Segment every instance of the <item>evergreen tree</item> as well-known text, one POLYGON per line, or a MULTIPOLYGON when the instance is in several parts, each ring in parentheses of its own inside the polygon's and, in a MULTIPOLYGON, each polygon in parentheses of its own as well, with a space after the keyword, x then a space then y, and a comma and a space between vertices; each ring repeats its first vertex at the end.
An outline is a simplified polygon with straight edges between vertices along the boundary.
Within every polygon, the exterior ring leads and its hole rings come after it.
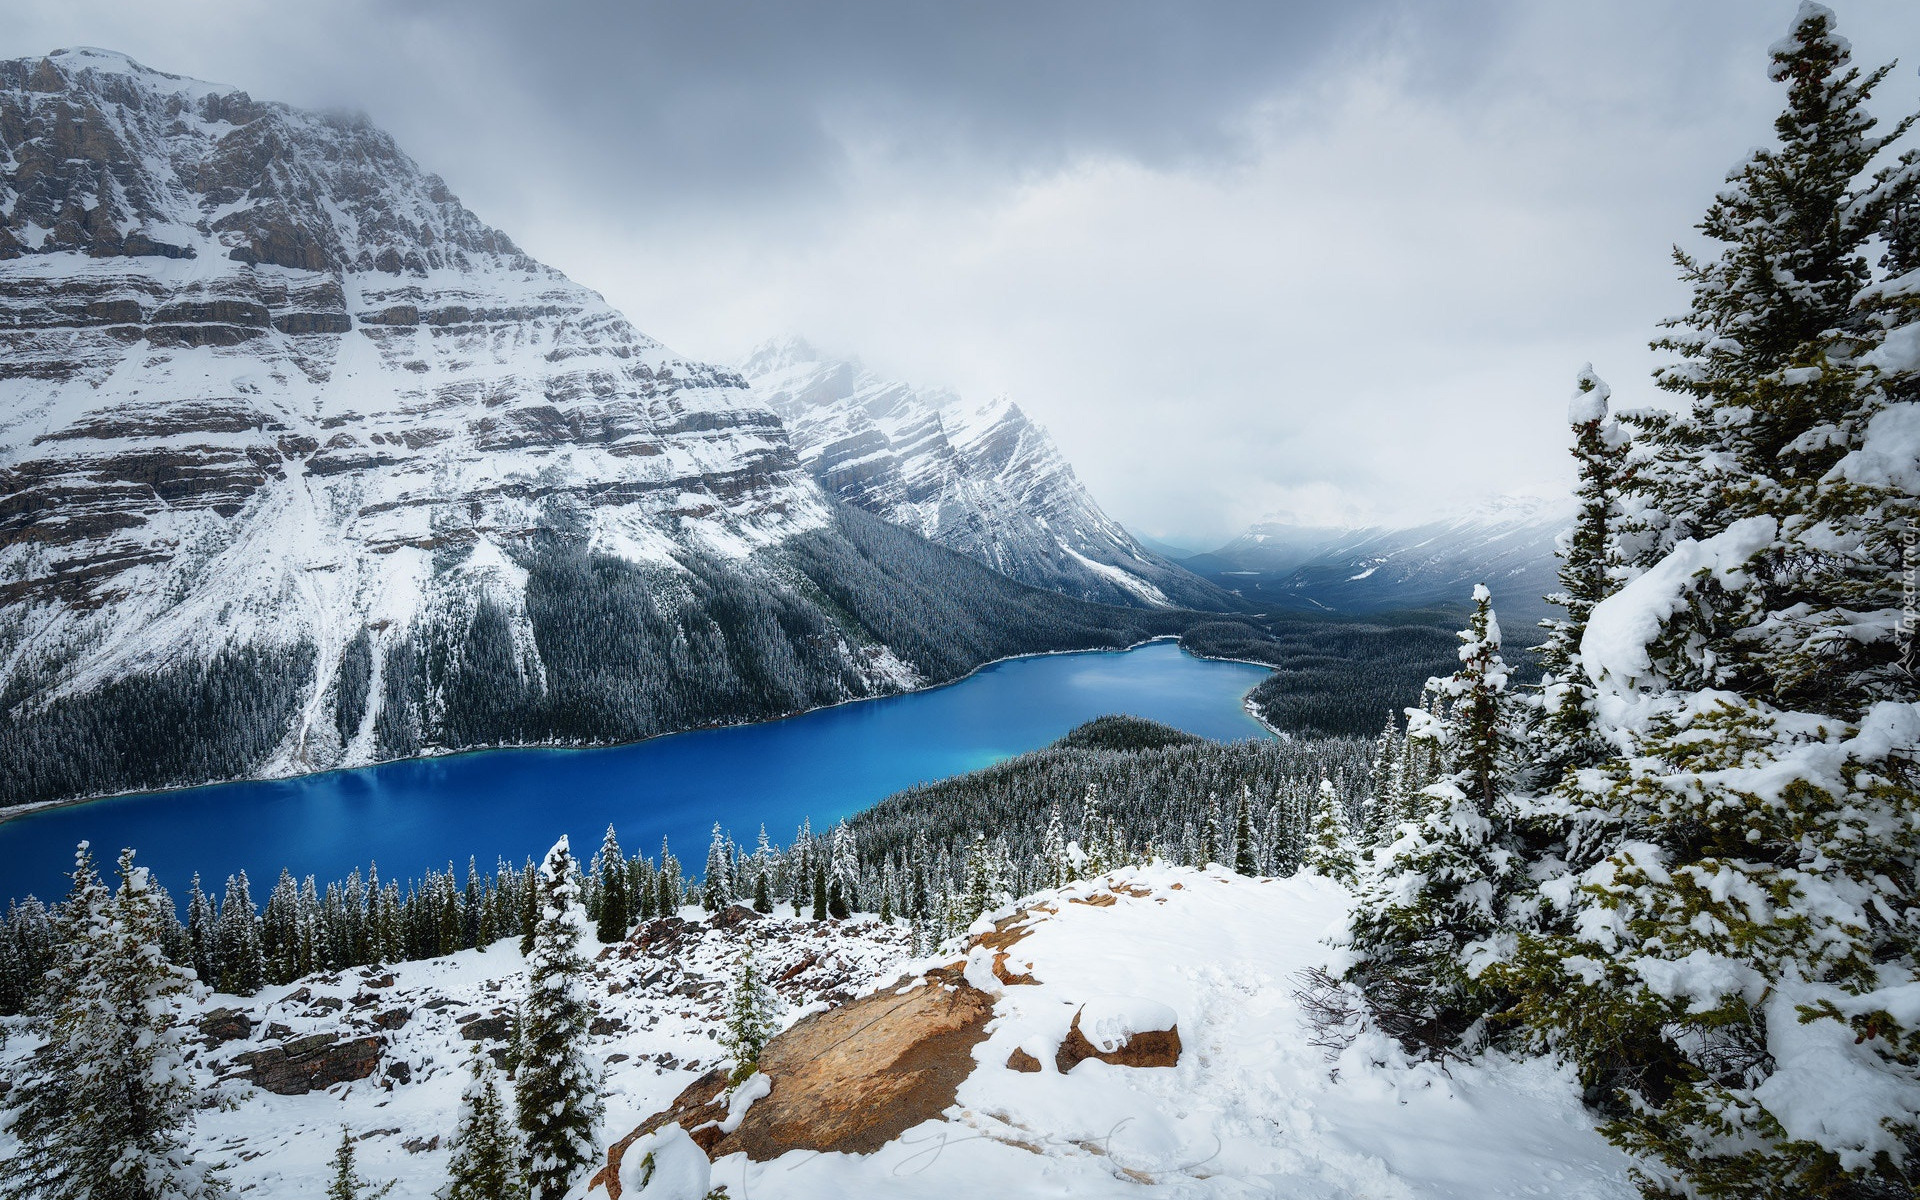
POLYGON ((594 1155, 594 1132, 602 1113, 597 1074, 589 1064, 587 1035, 590 1007, 584 980, 589 966, 579 950, 587 926, 573 859, 564 835, 545 856, 538 873, 540 912, 527 965, 528 981, 521 1017, 521 1059, 516 1080, 517 1123, 524 1143, 526 1183, 536 1200, 559 1200, 594 1155))
POLYGON ((1063 818, 1057 801, 1049 805, 1047 825, 1041 846, 1041 872, 1040 886, 1044 888, 1058 888, 1073 880, 1075 872, 1068 854, 1063 818))
POLYGON ((189 963, 202 983, 212 986, 218 982, 218 972, 216 960, 217 933, 217 910, 203 890, 199 874, 195 872, 191 878, 187 925, 190 954, 189 963))
POLYGON ((817 922, 827 919, 829 901, 826 874, 824 866, 816 862, 812 874, 812 919, 817 922))
POLYGON ((1559 591, 1547 599, 1565 608, 1566 616, 1541 622, 1548 636, 1536 651, 1544 672, 1540 690, 1542 730, 1533 741, 1536 777, 1550 786, 1568 769, 1596 765, 1607 753, 1595 730, 1594 691, 1577 659, 1592 608, 1612 590, 1615 526, 1619 490, 1626 481, 1629 440, 1607 410, 1611 389, 1586 365, 1577 377, 1577 389, 1569 406, 1569 420, 1573 428, 1578 507, 1573 526, 1560 539, 1559 591))
POLYGON ((1694 302, 1657 344, 1681 357, 1657 381, 1690 401, 1683 413, 1633 413, 1632 475, 1620 485, 1615 538, 1622 582, 1592 608, 1575 666, 1592 684, 1598 726, 1616 749, 1596 769, 1564 775, 1551 801, 1569 833, 1565 862, 1540 861, 1539 919, 1485 945, 1476 961, 1485 977, 1511 988, 1534 1042, 1569 1058, 1611 1118, 1609 1136, 1642 1158, 1648 1189, 1684 1195, 1864 1197, 1910 1193, 1920 1126, 1908 1105, 1830 1109, 1810 1123, 1792 1100, 1802 1078, 1845 1078, 1854 1094, 1903 1094, 1920 1084, 1920 1028, 1893 998, 1918 987, 1913 880, 1920 864, 1914 680, 1900 665, 1900 535, 1918 515, 1911 443, 1890 432, 1913 417, 1912 284, 1911 218, 1920 154, 1875 166, 1912 118, 1877 136, 1867 102, 1888 69, 1861 73, 1825 7, 1804 3, 1772 55, 1772 77, 1787 87, 1776 146, 1756 151, 1730 178, 1700 227, 1722 249, 1708 262, 1678 256, 1694 302), (1875 278, 1868 255, 1878 238, 1884 268, 1904 278, 1875 278))
POLYGON ((702 906, 710 913, 718 912, 728 904, 732 898, 729 886, 725 837, 720 825, 716 822, 713 828, 703 879, 702 894, 702 906))
MULTIPOLYGON (((1250 790, 1244 784, 1235 807, 1234 858, 1234 870, 1245 877, 1258 874, 1256 847, 1252 823, 1250 790)), ((1332 792, 1331 784, 1323 781, 1323 792, 1332 792)))
POLYGON ((773 907, 767 873, 763 871, 756 874, 754 895, 752 906, 754 911, 763 914, 769 914, 773 911, 773 907))
POLYGON ((1328 879, 1350 886, 1356 882, 1353 850, 1339 797, 1331 781, 1322 779, 1314 814, 1313 836, 1304 867, 1328 879))
POLYGON ((58 916, 57 955, 36 1024, 47 1040, 6 1096, 9 1131, 20 1143, 0 1182, 0 1195, 15 1200, 204 1200, 231 1194, 215 1166, 196 1161, 186 1147, 198 1093, 186 1071, 180 1016, 185 1001, 205 993, 189 970, 166 961, 161 944, 170 915, 145 869, 134 866, 131 850, 120 855, 118 891, 109 898, 83 841, 76 855, 72 889, 58 916))
POLYGON ((993 887, 991 859, 984 834, 976 833, 969 849, 967 864, 968 888, 965 906, 962 910, 963 924, 970 925, 992 907, 993 887))
POLYGON ((750 936, 743 942, 729 991, 726 1022, 721 1037, 721 1045, 732 1065, 729 1076, 730 1086, 737 1086, 756 1071, 760 1053, 777 1028, 778 997, 766 980, 758 962, 756 945, 750 936))
POLYGON ((326 1194, 329 1200, 379 1200, 394 1188, 394 1180, 376 1187, 357 1173, 354 1145, 350 1132, 343 1127, 341 1139, 333 1160, 333 1173, 326 1194))
POLYGON ((633 922, 628 887, 629 881, 625 856, 619 845, 613 825, 609 823, 599 853, 601 867, 599 875, 601 902, 597 925, 597 938, 603 943, 614 943, 623 939, 633 922))
POLYGON ((1394 842, 1376 854, 1374 868, 1362 882, 1346 942, 1353 956, 1345 977, 1367 996, 1379 1024, 1414 1049, 1437 1055, 1473 1048, 1479 1020, 1499 1002, 1467 970, 1467 951, 1495 933, 1515 882, 1511 826, 1502 814, 1509 761, 1504 664, 1500 656, 1500 632, 1487 588, 1476 585, 1474 617, 1461 636, 1460 669, 1434 690, 1454 700, 1444 723, 1413 722, 1441 752, 1449 769, 1444 778, 1422 790, 1423 815, 1402 825, 1394 842))
POLYGON ((437 1194, 438 1200, 517 1200, 527 1194, 519 1173, 520 1147, 501 1094, 497 1072, 484 1052, 474 1052, 470 1081, 462 1097, 455 1134, 450 1144, 449 1183, 437 1194))
POLYGON ((266 967, 261 934, 259 916, 252 903, 246 873, 242 870, 238 875, 229 877, 220 907, 216 933, 216 951, 219 991, 246 997, 257 993, 266 982, 266 967))
POLYGON ((1386 841, 1400 818, 1404 803, 1399 794, 1400 772, 1399 767, 1400 751, 1399 734, 1393 713, 1389 711, 1383 728, 1376 740, 1369 772, 1371 791, 1367 814, 1366 841, 1376 844, 1386 841))

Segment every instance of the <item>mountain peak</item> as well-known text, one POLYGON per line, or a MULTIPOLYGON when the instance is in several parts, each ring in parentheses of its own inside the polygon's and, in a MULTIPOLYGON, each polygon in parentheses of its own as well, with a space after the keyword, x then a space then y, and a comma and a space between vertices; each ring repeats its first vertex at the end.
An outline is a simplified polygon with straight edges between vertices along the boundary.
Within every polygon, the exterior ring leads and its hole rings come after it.
POLYGON ((147 66, 119 51, 94 46, 76 46, 57 49, 43 56, 29 56, 14 60, 15 64, 33 65, 46 61, 70 75, 86 72, 129 77, 153 90, 198 96, 239 93, 239 88, 161 71, 147 66))

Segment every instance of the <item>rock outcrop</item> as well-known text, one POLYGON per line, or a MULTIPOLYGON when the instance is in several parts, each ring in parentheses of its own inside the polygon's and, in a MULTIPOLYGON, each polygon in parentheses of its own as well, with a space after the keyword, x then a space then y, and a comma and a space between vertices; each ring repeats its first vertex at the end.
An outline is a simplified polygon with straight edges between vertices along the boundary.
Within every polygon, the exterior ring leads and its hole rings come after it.
POLYGON ((594 1177, 594 1186, 606 1188, 615 1200, 621 1159, 629 1145, 669 1122, 680 1124, 714 1159, 738 1151, 754 1161, 768 1161, 794 1149, 868 1154, 911 1127, 939 1116, 953 1101, 958 1086, 976 1067, 971 1050, 985 1038, 993 997, 967 983, 956 970, 939 968, 920 980, 888 988, 805 1018, 771 1040, 761 1053, 760 1070, 771 1080, 771 1092, 751 1105, 733 1131, 723 1131, 720 1122, 728 1115, 724 1071, 715 1070, 688 1087, 667 1110, 655 1115, 610 1149, 607 1167, 594 1177))
POLYGON ((371 1076, 380 1064, 384 1042, 379 1036, 339 1037, 330 1033, 318 1033, 234 1056, 234 1063, 244 1068, 240 1077, 269 1092, 284 1095, 299 1095, 371 1076))

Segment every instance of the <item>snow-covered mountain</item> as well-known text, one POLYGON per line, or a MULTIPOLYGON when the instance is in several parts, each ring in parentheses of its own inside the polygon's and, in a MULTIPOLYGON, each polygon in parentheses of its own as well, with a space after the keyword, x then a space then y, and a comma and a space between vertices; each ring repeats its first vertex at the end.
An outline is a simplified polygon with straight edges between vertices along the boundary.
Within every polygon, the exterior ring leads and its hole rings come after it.
POLYGON ((0 800, 363 762, 443 745, 619 737, 788 711, 913 684, 1010 650, 986 635, 942 664, 895 654, 877 630, 917 570, 930 591, 971 605, 1000 587, 912 549, 887 549, 888 573, 855 571, 887 532, 846 533, 847 517, 797 462, 780 421, 734 373, 682 359, 637 330, 599 296, 522 253, 362 118, 302 111, 86 49, 0 63, 0 678, 0 800), (841 594, 830 605, 792 554, 797 546, 841 594))
POLYGON ((1276 522, 1259 524, 1218 550, 1187 560, 1185 565, 1261 604, 1296 609, 1364 613, 1442 603, 1465 603, 1475 582, 1488 584, 1502 613, 1527 622, 1548 613, 1543 597, 1557 588, 1555 540, 1572 518, 1568 502, 1503 497, 1453 517, 1408 527, 1308 527, 1276 522))
POLYGON ((976 404, 946 389, 923 388, 878 377, 858 362, 834 359, 796 338, 758 347, 742 367, 758 398, 785 420, 800 459, 827 492, 976 559, 1020 581, 1088 600, 1120 604, 1215 609, 1236 607, 1230 596, 1149 550, 1098 507, 1046 431, 1006 397, 976 404))

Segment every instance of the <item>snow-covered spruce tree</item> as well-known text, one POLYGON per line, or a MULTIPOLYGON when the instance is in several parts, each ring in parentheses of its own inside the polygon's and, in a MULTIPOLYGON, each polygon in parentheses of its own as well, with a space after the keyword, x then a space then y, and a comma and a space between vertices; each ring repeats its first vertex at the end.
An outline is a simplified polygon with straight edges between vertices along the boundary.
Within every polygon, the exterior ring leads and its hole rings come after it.
POLYGON ((1560 590, 1546 599, 1564 608, 1565 615, 1540 622, 1547 636, 1535 652, 1543 670, 1539 696, 1538 728, 1529 740, 1533 777, 1542 785, 1551 787, 1569 769, 1592 766, 1606 757, 1607 749, 1595 730, 1594 691, 1577 657, 1592 608, 1612 590, 1611 567, 1617 493, 1625 479, 1629 440, 1607 408, 1611 390, 1587 363, 1580 372, 1567 415, 1574 434, 1577 511, 1572 525, 1558 540, 1560 590))
POLYGON ((743 942, 730 986, 726 1022, 719 1041, 731 1064, 729 1086, 736 1086, 754 1073, 762 1050, 776 1030, 780 1002, 760 967, 755 942, 750 936, 743 942))
POLYGON ((1398 793, 1401 776, 1399 765, 1401 752, 1400 735, 1394 716, 1390 710, 1381 732, 1376 739, 1369 772, 1370 792, 1364 840, 1370 845, 1390 840, 1390 834, 1400 820, 1404 805, 1398 793))
POLYGON ((1234 821, 1234 870, 1245 877, 1259 874, 1257 849, 1252 820, 1252 801, 1250 788, 1244 784, 1236 801, 1234 821))
POLYGON ((251 899, 249 883, 245 871, 229 877, 220 907, 215 934, 218 991, 248 997, 265 985, 267 973, 259 917, 251 899))
POLYGON ((1323 779, 1320 784, 1314 813, 1312 838, 1304 866, 1322 877, 1350 886, 1356 883, 1355 854, 1342 810, 1343 804, 1331 781, 1323 779))
POLYGON ((587 964, 579 949, 587 928, 567 839, 563 836, 544 857, 537 880, 540 910, 527 963, 528 977, 519 1038, 521 1058, 515 1081, 517 1122, 524 1145, 526 1183, 536 1200, 558 1200, 594 1155, 594 1133, 602 1112, 597 1073, 590 1064, 586 1039, 591 1006, 584 987, 587 964))
POLYGON ((166 961, 161 944, 171 915, 145 868, 135 867, 131 850, 119 856, 119 890, 109 898, 83 842, 76 856, 72 890, 59 912, 57 953, 35 1022, 48 1041, 6 1097, 8 1130, 20 1143, 0 1181, 0 1194, 11 1200, 204 1200, 231 1194, 215 1166, 196 1161, 186 1145, 198 1091, 187 1071, 179 1014, 185 1001, 204 992, 189 969, 166 961))
POLYGON ((732 900, 727 870, 726 837, 717 821, 713 827, 702 882, 702 906, 710 913, 718 912, 732 900))
POLYGON ((1681 414, 1634 414, 1633 476, 1620 489, 1622 585, 1592 608, 1578 654, 1612 758, 1563 780, 1560 797, 1588 839, 1540 889, 1546 923, 1485 969, 1511 986, 1533 1036, 1575 1063, 1593 1096, 1609 1104, 1611 1137, 1643 1158, 1645 1189, 1655 1195, 1868 1197, 1910 1193, 1920 1172, 1920 1029, 1906 998, 1920 992, 1914 942, 1920 811, 1914 764, 1920 717, 1913 678, 1899 667, 1899 547, 1920 493, 1920 416, 1911 389, 1920 342, 1901 296, 1916 283, 1899 224, 1914 203, 1916 158, 1874 169, 1891 135, 1875 136, 1865 101, 1886 70, 1861 74, 1826 8, 1804 3, 1772 55, 1772 74, 1789 92, 1776 147, 1758 151, 1734 172, 1700 228, 1724 248, 1712 262, 1680 257, 1694 304, 1659 344, 1682 357, 1657 379, 1691 401, 1681 414), (1867 247, 1877 234, 1889 248, 1882 264, 1904 278, 1875 280, 1867 247))
POLYGON ((350 1131, 343 1127, 341 1139, 333 1160, 333 1171, 326 1193, 328 1200, 378 1200, 393 1189, 395 1182, 391 1180, 382 1185, 376 1186, 358 1174, 353 1140, 350 1131))
POLYGON ((618 942, 624 938, 632 922, 632 907, 628 890, 629 878, 625 856, 619 845, 613 826, 609 823, 599 853, 600 864, 599 887, 601 898, 596 934, 601 943, 618 942))
POLYGON ((1049 805, 1048 819, 1042 841, 1040 869, 1041 873, 1040 886, 1044 888, 1059 888, 1074 879, 1074 869, 1068 855, 1064 822, 1057 800, 1049 805))
POLYGON ((1424 1054, 1447 1054, 1475 1048, 1483 1018, 1499 1001, 1465 969, 1465 952, 1497 930, 1505 898, 1514 888, 1516 862, 1503 806, 1510 757, 1505 665, 1500 655, 1500 632, 1488 589, 1476 585, 1474 614, 1461 636, 1460 669, 1435 689, 1452 700, 1447 719, 1418 732, 1438 749, 1447 773, 1421 791, 1422 814, 1399 825, 1394 841, 1374 852, 1372 865, 1361 883, 1345 943, 1352 955, 1345 979, 1365 995, 1379 1027, 1424 1054))
POLYGON ((462 1096, 455 1132, 452 1139, 447 1186, 437 1194, 439 1200, 514 1200, 527 1194, 520 1178, 520 1145, 502 1097, 498 1074, 486 1054, 476 1049, 471 1066, 471 1079, 462 1096))

